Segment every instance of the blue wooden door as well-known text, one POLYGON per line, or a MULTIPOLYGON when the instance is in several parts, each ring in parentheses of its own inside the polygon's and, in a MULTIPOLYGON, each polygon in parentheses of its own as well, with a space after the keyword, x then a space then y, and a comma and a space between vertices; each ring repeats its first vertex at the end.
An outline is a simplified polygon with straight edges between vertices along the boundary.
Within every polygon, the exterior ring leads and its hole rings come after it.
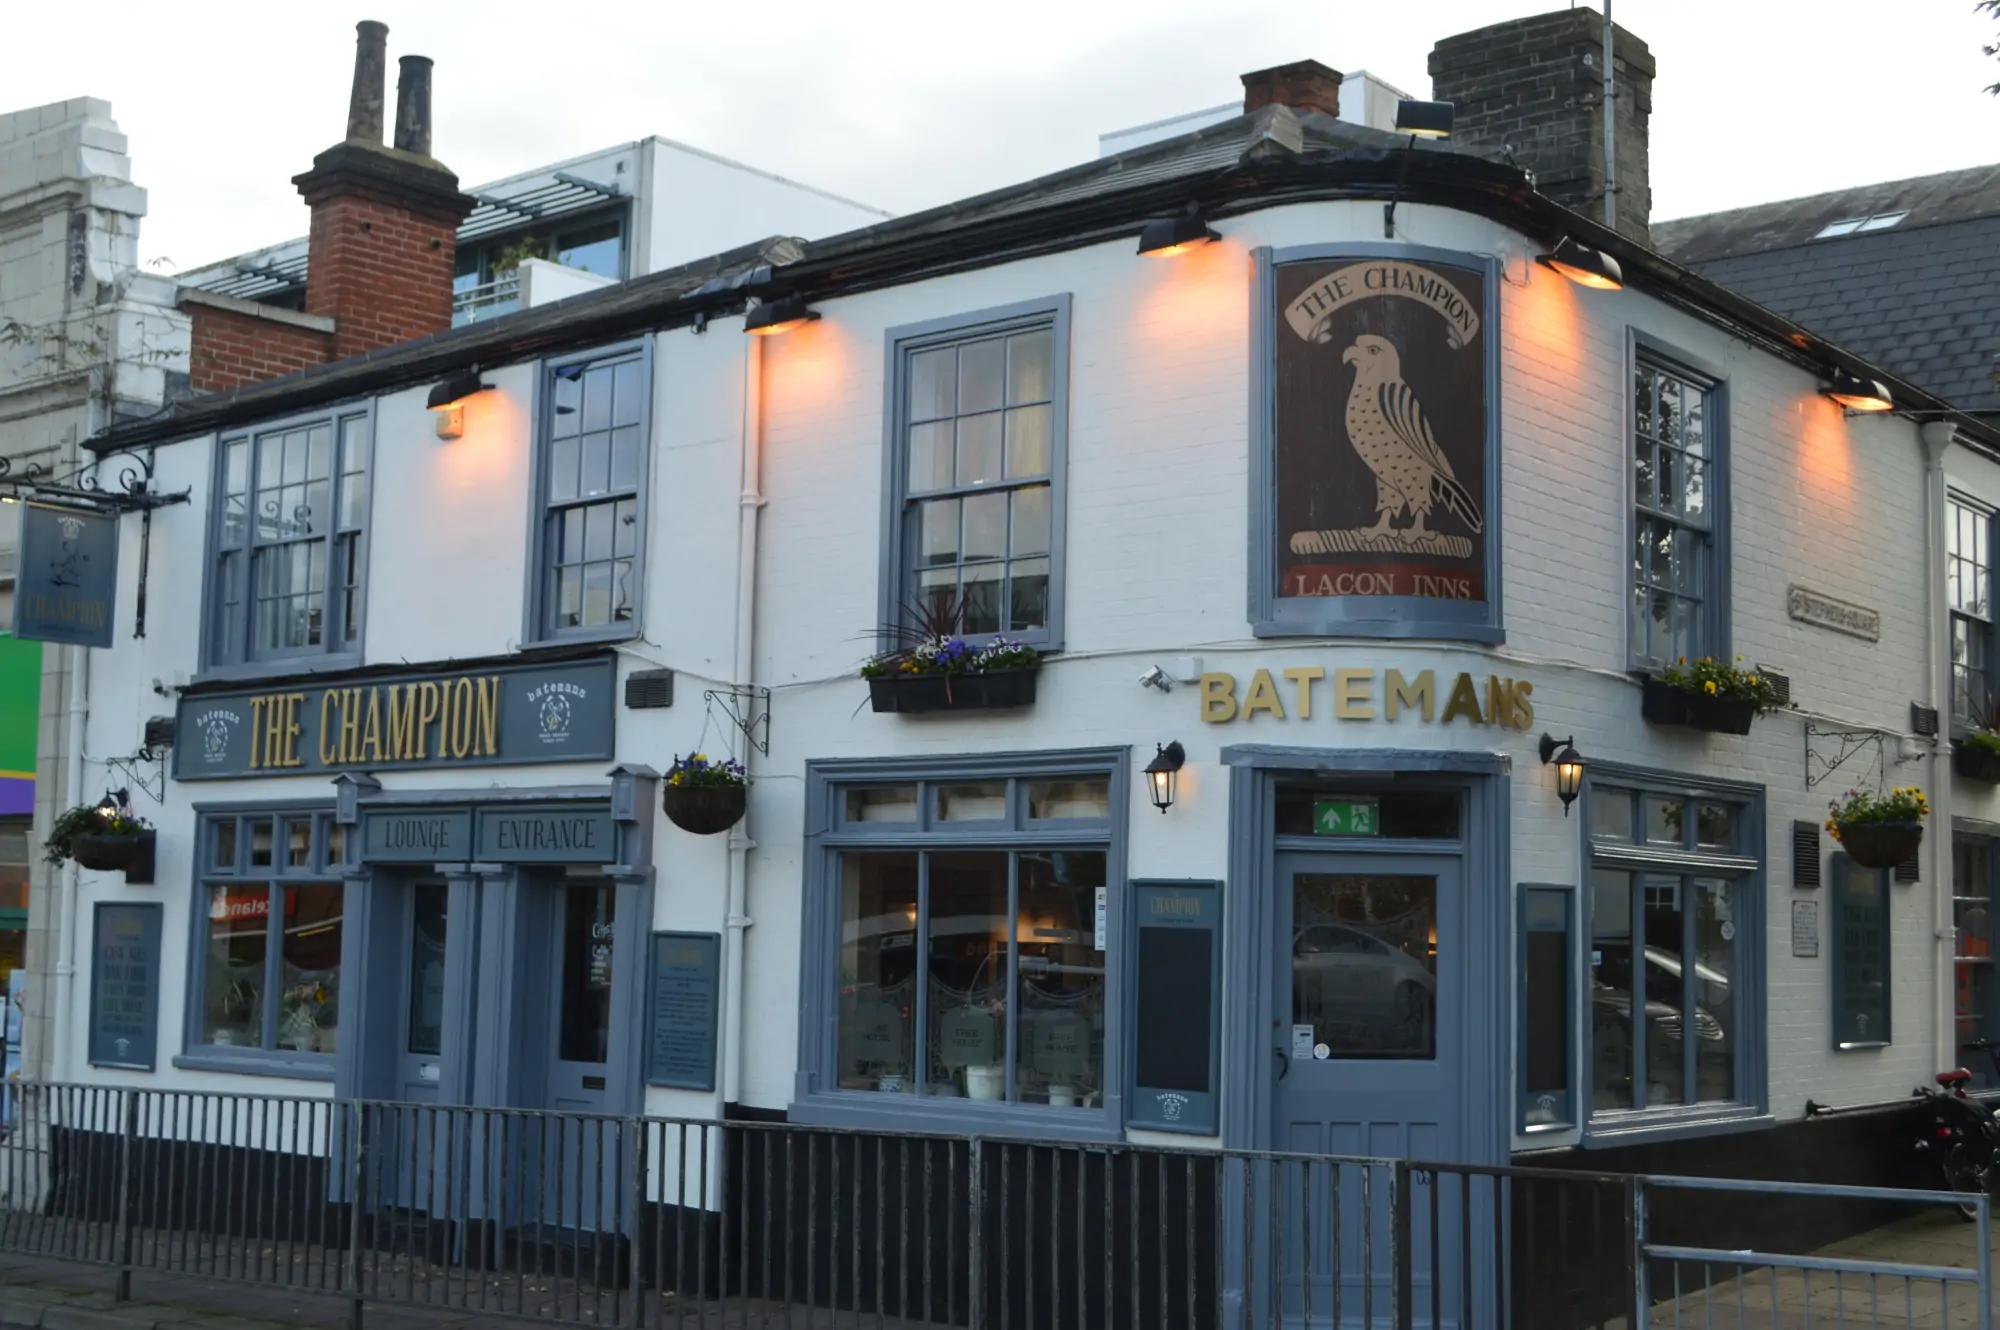
POLYGON ((401 888, 400 998, 393 1098, 397 1105, 389 1145, 393 1152, 397 1207, 442 1218, 454 1212, 451 1203, 465 1168, 462 1123, 442 1107, 455 1101, 443 1092, 445 1041, 460 1032, 447 1030, 445 995, 450 984, 467 982, 465 976, 450 973, 447 962, 448 886, 442 879, 417 878, 401 888))
MULTIPOLYGON (((1451 1160, 1462 1158, 1462 1125, 1458 1120, 1462 971, 1466 946, 1461 861, 1455 854, 1283 853, 1278 858, 1273 1006, 1275 1095, 1274 1150, 1302 1155, 1451 1160)), ((1284 1187, 1280 1259, 1287 1313, 1330 1325, 1337 1305, 1342 1323, 1360 1324, 1364 1306, 1386 1325, 1392 1269, 1389 1169, 1294 1165, 1295 1182, 1284 1187)), ((1435 1265, 1443 1269, 1442 1306, 1458 1304, 1452 1261, 1434 1262, 1429 1240, 1432 1199, 1424 1183, 1412 1196, 1414 1304, 1427 1324, 1435 1265)), ((1438 1216, 1444 1234, 1460 1230, 1455 1202, 1438 1216)))
POLYGON ((617 1014, 612 1003, 617 889, 603 878, 570 878, 558 886, 550 976, 555 984, 553 1045, 550 1051, 547 1107, 560 1115, 543 1120, 543 1158, 551 1173, 545 1180, 546 1220, 566 1229, 614 1230, 622 1226, 618 1181, 625 1142, 623 1121, 608 1119, 609 1059, 617 1014))

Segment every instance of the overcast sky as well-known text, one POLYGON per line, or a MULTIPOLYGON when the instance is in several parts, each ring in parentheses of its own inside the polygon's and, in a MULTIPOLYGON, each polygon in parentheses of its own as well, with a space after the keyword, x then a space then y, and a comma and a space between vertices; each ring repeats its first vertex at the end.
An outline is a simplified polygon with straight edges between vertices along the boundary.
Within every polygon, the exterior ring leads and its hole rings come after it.
MULTIPOLYGON (((96 0, 87 9, 23 0, 9 7, 0 59, 0 111, 86 95, 109 99, 150 202, 141 256, 182 269, 305 233, 307 213, 288 180, 342 134, 357 19, 389 23, 392 104, 395 56, 419 52, 436 60, 435 151, 468 185, 656 133, 897 212, 913 211, 1094 157, 1097 134, 1240 97, 1239 73, 1310 56, 1344 71, 1364 68, 1415 95, 1428 96, 1427 51, 1442 36, 1559 7, 1562 0, 1288 0, 1012 0, 991 7, 896 0, 669 0, 665 3, 367 0, 351 5, 96 0)), ((1613 0, 1616 21, 1649 42, 1659 65, 1650 135, 1656 219, 2000 160, 2000 100, 1981 91, 2000 71, 1979 49, 1995 29, 1965 0, 1613 0)))

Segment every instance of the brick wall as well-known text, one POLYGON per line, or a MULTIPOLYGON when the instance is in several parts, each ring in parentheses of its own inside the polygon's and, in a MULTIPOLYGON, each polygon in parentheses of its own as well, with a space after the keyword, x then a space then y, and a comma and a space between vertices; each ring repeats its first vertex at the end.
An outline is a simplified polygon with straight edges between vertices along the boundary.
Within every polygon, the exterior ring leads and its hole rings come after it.
POLYGON ((193 317, 191 383, 196 392, 221 391, 271 379, 326 363, 333 355, 333 336, 323 331, 289 326, 250 314, 200 305, 188 306, 193 317))
POLYGON ((306 311, 338 321, 332 344, 332 358, 345 358, 450 328, 457 219, 441 219, 360 194, 320 201, 313 209, 306 311))

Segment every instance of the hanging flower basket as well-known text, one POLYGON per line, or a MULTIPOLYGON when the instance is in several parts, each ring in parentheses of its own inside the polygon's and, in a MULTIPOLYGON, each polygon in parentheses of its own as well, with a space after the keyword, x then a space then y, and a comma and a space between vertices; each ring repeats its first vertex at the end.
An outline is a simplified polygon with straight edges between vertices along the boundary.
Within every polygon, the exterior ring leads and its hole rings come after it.
POLYGON ((80 867, 97 871, 123 871, 129 883, 136 885, 150 885, 154 879, 156 843, 156 831, 146 830, 130 835, 84 834, 74 836, 70 842, 71 855, 80 867))
POLYGON ((705 754, 696 754, 674 761, 662 786, 662 807, 671 822, 694 835, 710 835, 724 832, 741 820, 747 808, 747 776, 742 765, 734 761, 711 762, 705 754))
POLYGON ((1871 869, 1892 869, 1910 859, 1920 848, 1924 829, 1920 822, 1855 822, 1837 826, 1834 835, 1856 865, 1871 869))
POLYGON ((964 674, 888 674, 869 677, 871 709, 877 713, 916 714, 949 711, 1021 708, 1035 702, 1038 669, 1012 669, 964 674))

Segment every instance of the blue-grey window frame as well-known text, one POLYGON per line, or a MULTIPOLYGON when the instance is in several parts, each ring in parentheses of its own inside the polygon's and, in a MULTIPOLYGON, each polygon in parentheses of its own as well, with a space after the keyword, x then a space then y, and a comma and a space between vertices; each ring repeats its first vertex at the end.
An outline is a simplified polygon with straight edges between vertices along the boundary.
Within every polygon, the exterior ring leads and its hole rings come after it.
POLYGON ((1425 246, 1367 243, 1341 243, 1255 249, 1251 319, 1249 500, 1248 615, 1253 634, 1261 638, 1344 637, 1453 640, 1497 644, 1505 642, 1501 486, 1503 405, 1500 372, 1500 263, 1492 256, 1425 246), (1277 266, 1295 262, 1372 258, 1409 260, 1483 273, 1485 300, 1482 312, 1487 413, 1485 448, 1485 600, 1474 603, 1415 597, 1279 597, 1276 588, 1275 361, 1279 318, 1275 282, 1277 266))
MULTIPOLYGON (((1046 653, 1061 651, 1065 635, 1067 448, 1071 400, 1070 355, 1071 296, 1068 292, 890 328, 885 333, 883 484, 882 538, 878 576, 878 646, 885 651, 897 645, 893 626, 905 624, 916 590, 910 555, 914 542, 908 496, 908 363, 915 351, 1048 325, 1052 329, 1052 387, 1050 481, 1050 562, 1047 625, 1043 631, 1007 635, 1046 653)), ((995 634, 970 634, 966 639, 976 644, 991 641, 995 634)))
MULTIPOLYGON (((171 1059, 176 1068, 333 1082, 339 1055, 275 1048, 276 993, 267 996, 263 1036, 272 1042, 273 1048, 213 1045, 201 1041, 205 1009, 205 974, 209 919, 204 903, 216 874, 211 868, 210 852, 218 821, 264 817, 274 819, 271 866, 259 870, 249 866, 250 838, 238 834, 233 870, 223 877, 280 891, 287 885, 329 885, 343 890, 342 985, 356 976, 357 940, 345 916, 345 877, 349 870, 327 855, 328 835, 316 826, 312 842, 312 863, 304 869, 289 869, 278 862, 283 850, 280 834, 284 821, 311 818, 329 828, 336 825, 336 802, 320 799, 193 805, 197 818, 189 887, 188 965, 184 990, 181 1051, 171 1059)), ((281 925, 282 909, 272 910, 272 928, 281 925)), ((351 829, 342 827, 343 849, 351 829)))
POLYGON ((1113 1140, 1122 1138, 1129 1051, 1125 1045, 1132 970, 1119 944, 1127 927, 1127 845, 1133 812, 1130 747, 809 761, 806 768, 800 1015, 797 1071, 789 1119, 810 1124, 950 1132, 1027 1132, 1044 1139, 1113 1140), (1041 1105, 841 1090, 834 1087, 838 1012, 833 993, 837 974, 839 857, 843 851, 984 849, 1028 851, 1043 847, 1105 850, 1106 926, 1103 1100, 1097 1108, 1057 1108, 1041 1105), (1105 821, 1052 819, 1039 826, 1029 824, 1021 785, 1015 785, 1008 823, 939 824, 932 815, 928 785, 1002 779, 1017 781, 1102 775, 1109 780, 1109 817, 1105 821), (916 822, 847 824, 840 799, 847 787, 918 784, 916 822))
POLYGON ((1621 433, 1623 487, 1619 528, 1622 539, 1614 566, 1621 570, 1621 628, 1629 670, 1646 675, 1674 662, 1643 657, 1632 630, 1632 601, 1635 589, 1631 565, 1638 519, 1633 441, 1637 425, 1636 377, 1643 365, 1698 383, 1709 394, 1705 417, 1708 450, 1707 499, 1709 504, 1708 557, 1703 576, 1703 609, 1699 631, 1709 644, 1702 654, 1729 661, 1732 637, 1731 597, 1733 582, 1731 561, 1729 460, 1731 399, 1728 378, 1723 368, 1634 327, 1628 327, 1623 394, 1624 406, 1621 433))
MULTIPOLYGON (((1957 927, 1957 901, 1984 901, 1991 921, 1994 904, 2000 903, 2000 840, 1995 837, 2000 828, 1955 818, 1950 843, 1952 883, 1954 906, 1954 988, 1958 981, 1958 967, 1965 958, 1958 950, 1957 927), (1958 890, 1956 849, 1961 842, 1981 847, 1985 851, 1987 872, 1983 895, 1960 896, 1958 890)), ((1995 982, 1990 984, 1986 1011, 1976 1013, 1982 1022, 1976 1036, 1991 1039, 2000 1027, 2000 958, 1988 953, 1987 963, 1994 968, 1995 982)), ((1991 1058, 1983 1054, 1976 1058, 1963 1058, 1959 1064, 1974 1072, 1973 1086, 1988 1089, 1995 1088, 1996 1068, 1991 1058)), ((1956 1027, 1958 1014, 1954 1000, 1954 1051, 1962 1049, 1965 1045, 1956 1027)), ((1989 921, 1988 938, 1990 947, 1993 930, 1989 921)))
POLYGON ((1575 885, 1552 882, 1523 882, 1516 887, 1515 990, 1515 1133, 1520 1136, 1542 1136, 1572 1131, 1578 1125, 1584 1092, 1582 1081, 1585 1071, 1581 1055, 1584 1040, 1576 1028, 1576 996, 1582 987, 1578 973, 1583 953, 1578 944, 1582 894, 1575 885), (1565 914, 1565 979, 1570 999, 1566 1013, 1569 1028, 1565 1032, 1565 1056, 1568 1084, 1568 1100, 1563 1117, 1556 1122, 1531 1124, 1527 1123, 1527 976, 1528 892, 1551 891, 1563 893, 1565 914))
POLYGON ((651 335, 540 361, 535 367, 530 416, 535 421, 531 461, 527 541, 527 583, 524 602, 522 643, 529 644, 622 642, 642 637, 645 631, 645 602, 650 544, 648 536, 654 453, 652 433, 657 388, 655 339, 651 335), (549 385, 556 372, 579 365, 619 358, 638 353, 645 386, 639 426, 639 464, 636 490, 637 522, 631 621, 594 627, 562 629, 551 626, 553 609, 548 562, 550 556, 548 475, 554 395, 549 385))
POLYGON ((334 405, 214 436, 209 471, 209 510, 205 527, 198 662, 200 681, 255 678, 311 672, 328 672, 357 667, 365 661, 369 566, 372 561, 373 508, 379 480, 376 469, 378 420, 377 401, 373 398, 334 405), (323 648, 261 658, 253 656, 250 645, 254 629, 254 539, 246 544, 244 623, 233 655, 218 650, 218 619, 222 606, 217 570, 223 552, 221 538, 228 445, 246 443, 253 499, 257 439, 264 435, 289 432, 321 421, 330 422, 334 431, 334 470, 329 491, 335 493, 336 523, 326 537, 328 547, 326 605, 334 604, 332 551, 339 537, 337 497, 341 421, 357 417, 365 419, 366 445, 367 512, 360 529, 362 622, 352 649, 332 649, 335 625, 345 628, 345 619, 324 615, 323 648))
MULTIPOLYGON (((1580 1047, 1579 1110, 1584 1148, 1605 1147, 1764 1127, 1774 1121, 1768 1107, 1768 1063, 1766 901, 1768 867, 1765 787, 1609 762, 1590 763, 1579 802, 1582 881, 1574 924, 1584 963, 1576 1000, 1577 1037, 1580 1047), (1734 1100, 1627 1110, 1596 1110, 1591 1038, 1589 950, 1594 936, 1592 868, 1601 862, 1635 872, 1650 871, 1691 876, 1729 876, 1736 885, 1735 903, 1739 910, 1736 983, 1741 985, 1736 1014, 1738 1046, 1735 1073, 1738 1094, 1734 1100), (1621 854, 1612 846, 1592 843, 1591 803, 1600 785, 1740 804, 1737 850, 1728 854, 1636 846, 1621 854)), ((1643 1055, 1643 1042, 1633 1039, 1634 1066, 1643 1055)), ((1697 831, 1689 819, 1690 837, 1697 831)))
POLYGON ((1891 903, 1891 869, 1865 869, 1837 850, 1832 856, 1830 880, 1834 908, 1829 926, 1832 1047, 1837 1051, 1848 1052, 1891 1047, 1893 1043, 1894 915, 1891 903), (1844 1028, 1849 962, 1846 941, 1847 890, 1854 874, 1866 874, 1874 879, 1875 901, 1880 913, 1881 963, 1883 974, 1880 1013, 1884 1037, 1877 1039, 1852 1038, 1844 1028))
MULTIPOLYGON (((2000 535, 2000 523, 1992 506, 1954 489, 1947 492, 1946 516, 1951 526, 1945 533, 1947 620, 1947 653, 1954 651, 1957 626, 1960 621, 1977 626, 1969 630, 1969 637, 1976 638, 1984 652, 1981 670, 1989 696, 1995 689, 1996 651, 2000 649, 2000 630, 1992 601, 1995 541, 2000 535), (1985 524, 1987 558, 1985 568, 1988 590, 1987 614, 1984 619, 1960 611, 1950 601, 1950 573, 1953 562, 1973 562, 1959 559, 1954 553, 1958 510, 1963 508, 1985 524)), ((1955 658, 1950 661, 1952 674, 1950 717, 1953 736, 1962 737, 1972 729, 1973 720, 1972 706, 1986 707, 1986 698, 1967 698, 1968 707, 1959 707, 1958 662, 1955 658)), ((2000 722, 2000 717, 1988 717, 1989 723, 2000 722)))

